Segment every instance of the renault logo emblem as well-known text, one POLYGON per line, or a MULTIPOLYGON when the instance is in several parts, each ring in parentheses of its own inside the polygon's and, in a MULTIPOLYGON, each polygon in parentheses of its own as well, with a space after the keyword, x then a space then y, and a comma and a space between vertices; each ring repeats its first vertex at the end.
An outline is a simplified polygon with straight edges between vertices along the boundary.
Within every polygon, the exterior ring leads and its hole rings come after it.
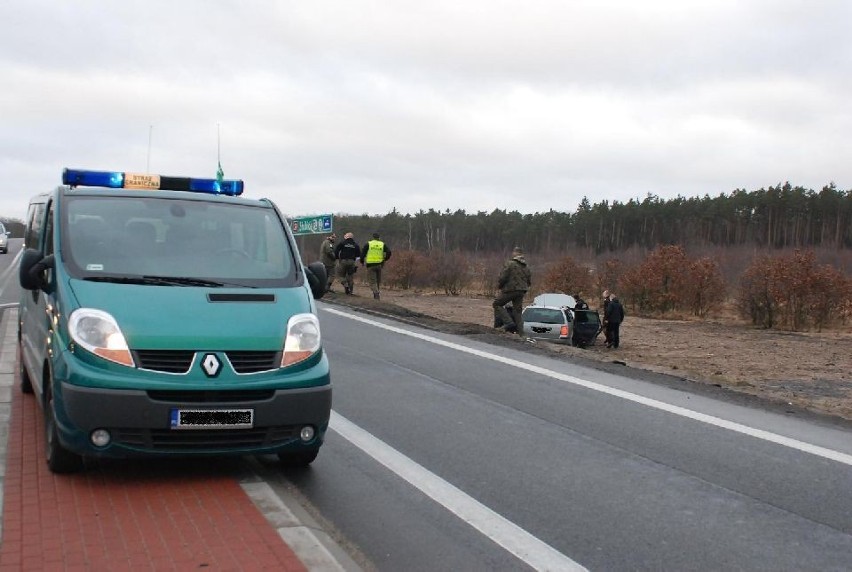
POLYGON ((201 363, 202 368, 208 377, 216 377, 221 369, 221 363, 215 354, 209 353, 204 356, 204 357, 201 363))

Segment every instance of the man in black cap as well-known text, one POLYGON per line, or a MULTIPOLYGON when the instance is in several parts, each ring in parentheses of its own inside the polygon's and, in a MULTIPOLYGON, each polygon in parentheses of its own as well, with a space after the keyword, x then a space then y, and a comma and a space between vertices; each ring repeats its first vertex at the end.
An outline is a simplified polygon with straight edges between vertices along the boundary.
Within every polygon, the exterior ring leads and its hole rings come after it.
POLYGON ((334 254, 338 262, 337 267, 337 275, 344 287, 345 294, 352 295, 354 290, 354 274, 357 269, 356 260, 360 254, 360 248, 354 238, 353 233, 349 232, 344 234, 344 240, 335 247, 334 254))

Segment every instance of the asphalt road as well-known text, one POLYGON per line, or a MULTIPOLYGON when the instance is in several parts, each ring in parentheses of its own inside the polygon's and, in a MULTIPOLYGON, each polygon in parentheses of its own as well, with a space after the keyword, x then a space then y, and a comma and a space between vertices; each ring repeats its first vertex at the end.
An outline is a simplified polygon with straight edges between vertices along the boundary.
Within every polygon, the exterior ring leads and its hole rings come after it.
POLYGON ((9 247, 8 252, 4 254, 0 254, 0 313, 4 308, 17 305, 19 301, 20 289, 18 285, 17 268, 17 264, 23 240, 13 238, 9 240, 9 247))
MULTIPOLYGON (((363 568, 382 570, 502 570, 586 568, 592 570, 843 570, 852 569, 852 440, 848 429, 698 395, 616 373, 592 369, 526 350, 517 344, 493 346, 468 337, 439 333, 320 302, 320 315, 335 388, 331 431, 317 461, 308 470, 282 471, 271 459, 245 460, 273 490, 300 501, 319 527, 336 539, 363 568)), ((0 306, 17 303, 13 262, 21 241, 16 241, 9 255, 0 255, 0 306)))
POLYGON ((803 421, 529 353, 429 331, 322 304, 320 314, 335 385, 333 431, 312 470, 288 477, 327 523, 379 570, 458 570, 567 569, 574 565, 594 570, 847 570, 852 568, 852 442, 848 431, 826 424, 803 421))

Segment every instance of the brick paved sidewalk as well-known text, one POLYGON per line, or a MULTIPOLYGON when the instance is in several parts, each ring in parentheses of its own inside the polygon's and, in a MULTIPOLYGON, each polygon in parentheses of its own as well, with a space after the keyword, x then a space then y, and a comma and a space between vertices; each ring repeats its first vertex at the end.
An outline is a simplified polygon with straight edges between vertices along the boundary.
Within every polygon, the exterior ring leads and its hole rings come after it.
POLYGON ((95 462, 80 474, 58 476, 51 473, 44 460, 42 416, 34 396, 20 393, 16 374, 11 392, 11 418, 9 423, 4 476, 2 539, 0 550, 0 571, 15 570, 265 570, 300 571, 306 568, 240 486, 239 462, 231 459, 95 462))

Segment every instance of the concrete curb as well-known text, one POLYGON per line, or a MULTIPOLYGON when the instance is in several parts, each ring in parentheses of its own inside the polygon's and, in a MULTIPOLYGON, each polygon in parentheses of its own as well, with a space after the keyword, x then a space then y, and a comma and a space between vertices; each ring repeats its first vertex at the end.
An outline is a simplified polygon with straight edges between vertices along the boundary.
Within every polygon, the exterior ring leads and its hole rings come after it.
MULTIPOLYGON (((6 456, 9 431, 9 425, 11 414, 11 404, 16 362, 16 338, 17 308, 3 310, 0 325, 0 335, 2 335, 2 346, 0 350, 0 515, 2 515, 6 472, 6 456)), ((0 519, 0 543, 3 536, 2 519, 0 519)))

